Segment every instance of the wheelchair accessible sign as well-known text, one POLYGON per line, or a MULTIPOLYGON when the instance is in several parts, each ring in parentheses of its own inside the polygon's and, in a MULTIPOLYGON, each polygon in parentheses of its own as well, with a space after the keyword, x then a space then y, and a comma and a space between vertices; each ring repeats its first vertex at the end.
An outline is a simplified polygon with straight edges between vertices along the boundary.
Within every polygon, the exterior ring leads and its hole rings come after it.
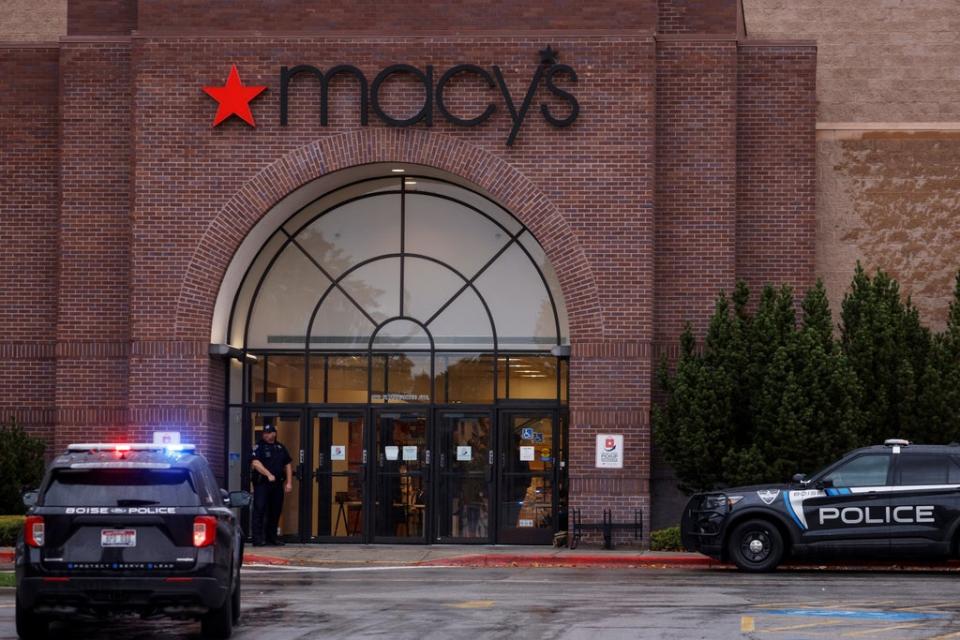
POLYGON ((596 468, 623 468, 623 434, 598 434, 596 437, 596 468))

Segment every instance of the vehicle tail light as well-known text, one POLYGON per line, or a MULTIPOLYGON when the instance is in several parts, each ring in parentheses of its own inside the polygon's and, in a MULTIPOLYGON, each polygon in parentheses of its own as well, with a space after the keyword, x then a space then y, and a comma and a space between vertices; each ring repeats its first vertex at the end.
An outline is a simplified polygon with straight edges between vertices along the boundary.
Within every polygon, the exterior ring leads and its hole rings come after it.
POLYGON ((24 539, 27 545, 38 548, 43 546, 45 537, 45 529, 44 518, 41 516, 29 516, 25 519, 24 526, 24 539))
POLYGON ((193 545, 196 547, 205 547, 213 544, 215 540, 217 523, 216 518, 211 516, 198 516, 194 518, 193 533, 193 545))

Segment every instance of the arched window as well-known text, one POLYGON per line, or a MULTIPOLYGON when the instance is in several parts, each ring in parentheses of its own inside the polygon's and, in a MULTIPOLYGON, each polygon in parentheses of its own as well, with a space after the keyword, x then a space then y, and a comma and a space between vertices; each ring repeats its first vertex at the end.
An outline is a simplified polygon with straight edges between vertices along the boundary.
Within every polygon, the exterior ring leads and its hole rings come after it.
MULTIPOLYGON (((480 193, 436 177, 408 173, 360 180, 326 193, 295 212, 267 240, 248 269, 234 302, 229 331, 230 343, 258 357, 248 376, 249 402, 284 402, 270 387, 270 379, 290 385, 283 396, 291 402, 356 402, 361 401, 360 380, 368 373, 370 399, 374 402, 404 401, 433 402, 487 402, 505 396, 516 369, 515 395, 548 378, 559 388, 563 373, 550 350, 568 343, 566 312, 555 273, 536 239, 514 216, 480 193), (490 393, 461 389, 449 395, 454 378, 485 380, 490 367, 490 393), (275 367, 287 366, 287 374, 269 369, 271 358, 275 367), (503 378, 500 390, 493 381, 494 374, 503 378), (307 373, 299 379, 298 365, 307 373)), ((540 398, 544 393, 531 391, 530 398, 540 398)))

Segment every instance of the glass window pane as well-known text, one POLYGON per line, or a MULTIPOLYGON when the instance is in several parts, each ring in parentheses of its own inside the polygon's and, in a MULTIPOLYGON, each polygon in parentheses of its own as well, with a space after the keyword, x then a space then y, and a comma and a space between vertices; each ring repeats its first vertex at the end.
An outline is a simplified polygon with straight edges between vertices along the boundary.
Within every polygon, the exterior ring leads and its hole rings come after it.
POLYGON ((420 259, 407 257, 404 263, 404 315, 426 322, 451 298, 464 286, 465 281, 450 270, 436 263, 420 259))
POLYGON ((520 247, 514 244, 478 278, 475 284, 490 308, 496 325, 498 344, 501 349, 537 349, 548 350, 557 343, 556 325, 552 307, 543 282, 520 247))
POLYGON ((243 402, 243 365, 241 361, 234 358, 229 358, 229 378, 228 382, 229 388, 229 404, 238 404, 243 402))
POLYGON ((407 186, 407 195, 418 193, 433 193, 447 196, 453 198, 482 211, 506 229, 509 234, 515 234, 523 225, 512 215, 489 199, 465 188, 445 182, 426 178, 416 178, 417 185, 407 186))
POLYGON ((400 261, 399 257, 375 261, 359 268, 341 281, 341 285, 346 293, 371 316, 379 323, 399 315, 400 261))
POLYGON ((289 244, 271 268, 260 289, 254 306, 247 346, 255 348, 274 347, 303 347, 310 316, 323 293, 331 283, 310 260, 295 246, 289 244))
POLYGON ((230 344, 238 347, 244 344, 244 338, 247 318, 252 298, 260 279, 271 260, 284 244, 286 237, 279 233, 275 233, 267 242, 259 253, 247 273, 235 300, 230 329, 230 344))
POLYGON ((309 354, 308 401, 312 403, 321 403, 325 401, 325 395, 324 391, 325 385, 325 356, 320 354, 309 354))
POLYGON ((507 399, 507 386, 508 358, 502 356, 497 359, 497 399, 507 399))
POLYGON ((405 354, 374 355, 375 364, 373 371, 376 377, 373 383, 371 402, 404 403, 430 403, 430 353, 409 353, 405 354), (384 360, 387 364, 386 379, 386 392, 383 391, 384 387, 383 379, 380 377, 384 360))
POLYGON ((367 387, 368 383, 368 359, 366 355, 328 355, 328 403, 366 403, 368 399, 367 387))
POLYGON ((560 402, 564 404, 568 403, 569 383, 569 362, 566 360, 560 360, 560 402))
POLYGON ((374 349, 424 349, 429 350, 431 346, 430 337, 419 324, 406 320, 394 320, 383 326, 374 339, 374 349))
POLYGON ((369 340, 375 327, 341 291, 335 288, 330 291, 319 310, 312 327, 310 340, 311 348, 320 349, 367 349, 369 340))
POLYGON ((932 485, 945 484, 949 483, 950 467, 956 466, 947 456, 935 455, 901 454, 900 459, 900 485, 932 485))
POLYGON ((265 378, 266 356, 259 355, 257 361, 253 362, 249 365, 249 384, 248 397, 250 402, 264 402, 264 386, 265 378))
POLYGON ((558 313, 561 335, 561 344, 569 344, 569 333, 567 312, 558 277, 555 271, 542 248, 535 238, 529 232, 525 232, 518 239, 541 271, 553 296, 553 301, 558 313))
POLYGON ((383 254, 398 253, 400 249, 400 194, 382 194, 347 203, 330 211, 301 231, 295 238, 314 259, 318 261, 334 279, 351 267, 363 261, 383 254))
POLYGON ((881 486, 887 483, 887 475, 890 459, 889 455, 883 454, 881 455, 866 455, 860 456, 846 463, 826 476, 823 480, 831 480, 835 487, 881 486))
POLYGON ((494 360, 493 355, 472 354, 440 354, 436 357, 435 374, 436 378, 435 395, 437 403, 492 403, 494 399, 494 360))
POLYGON ((437 349, 494 349, 493 331, 488 314, 476 293, 468 288, 461 293, 428 327, 433 337, 437 349))
POLYGON ((305 401, 304 389, 305 385, 304 356, 300 355, 270 355, 267 359, 267 402, 286 403, 296 402, 301 403, 305 401))
POLYGON ((509 362, 509 399, 557 399, 557 358, 550 356, 524 355, 511 355, 509 362))
POLYGON ((329 209, 333 209, 339 204, 366 194, 388 191, 400 191, 400 180, 395 177, 385 178, 365 181, 358 184, 350 185, 336 190, 307 204, 301 211, 284 223, 284 229, 293 236, 305 225, 314 223, 312 219, 329 209))
POLYGON ((454 268, 469 280, 508 242, 510 234, 480 214, 458 203, 435 197, 408 193, 405 214, 406 218, 405 245, 406 251, 435 257, 454 268))

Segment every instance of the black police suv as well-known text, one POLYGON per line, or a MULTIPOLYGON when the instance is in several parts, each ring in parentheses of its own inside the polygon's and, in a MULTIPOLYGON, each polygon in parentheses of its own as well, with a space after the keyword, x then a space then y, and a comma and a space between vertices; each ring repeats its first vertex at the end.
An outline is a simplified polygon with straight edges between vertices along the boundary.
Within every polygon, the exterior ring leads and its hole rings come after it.
POLYGON ((24 495, 24 502, 30 507, 16 547, 16 624, 19 637, 26 639, 45 636, 52 619, 101 618, 117 614, 199 619, 204 637, 229 638, 240 612, 240 569, 243 558, 242 530, 231 508, 249 505, 249 493, 221 491, 207 462, 192 445, 112 444, 75 444, 50 464, 39 490, 24 495))
POLYGON ((883 445, 854 450, 809 479, 802 474, 794 476, 794 484, 741 487, 691 496, 681 520, 681 535, 685 548, 722 560, 731 560, 742 570, 759 572, 773 570, 784 558, 865 555, 878 558, 943 557, 957 555, 960 538, 960 445, 912 445, 904 440, 889 440, 883 445))

